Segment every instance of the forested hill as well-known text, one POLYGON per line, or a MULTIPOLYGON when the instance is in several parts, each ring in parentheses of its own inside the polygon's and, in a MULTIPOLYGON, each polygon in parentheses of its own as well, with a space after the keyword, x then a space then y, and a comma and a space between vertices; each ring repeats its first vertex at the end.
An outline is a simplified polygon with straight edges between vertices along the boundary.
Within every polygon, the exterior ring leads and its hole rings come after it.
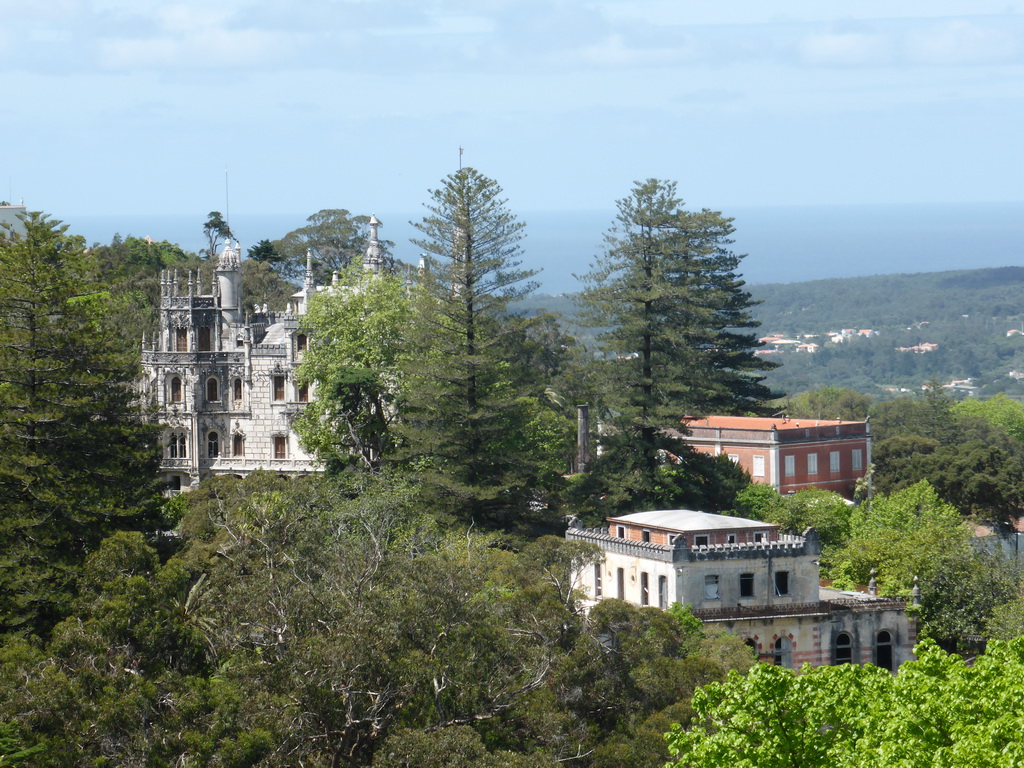
MULTIPOLYGON (((770 284, 747 286, 755 299, 762 302, 751 311, 761 324, 756 331, 758 337, 778 336, 784 340, 781 344, 766 344, 765 351, 782 366, 769 374, 768 383, 780 394, 792 395, 826 386, 849 387, 884 399, 903 390, 919 392, 921 385, 935 379, 943 383, 966 380, 982 397, 1000 392, 1024 400, 1024 386, 1016 375, 1024 370, 1024 333, 1013 333, 1024 329, 1024 266, 982 269, 833 279, 787 284, 770 284), (799 344, 817 345, 814 355, 796 349, 799 344), (845 329, 855 331, 838 343, 832 339, 845 329)), ((565 328, 586 343, 593 342, 593 329, 580 328, 572 296, 533 296, 518 305, 529 312, 544 309, 563 314, 565 328)))
POLYGON ((818 333, 833 329, 852 327, 859 329, 909 326, 924 321, 946 320, 964 315, 983 315, 991 320, 1015 319, 1024 313, 1024 267, 999 268, 820 280, 802 283, 757 285, 750 287, 752 294, 763 303, 755 311, 765 331, 788 333, 818 333))

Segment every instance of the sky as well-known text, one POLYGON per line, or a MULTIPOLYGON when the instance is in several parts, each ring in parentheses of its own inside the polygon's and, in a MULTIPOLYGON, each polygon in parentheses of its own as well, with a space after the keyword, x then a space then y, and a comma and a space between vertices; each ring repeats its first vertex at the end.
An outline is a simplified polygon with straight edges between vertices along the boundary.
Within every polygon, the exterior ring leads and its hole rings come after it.
POLYGON ((1024 201, 1024 0, 861 0, 857 3, 810 0, 79 0, 0 0, 0 126, 3 138, 0 196, 57 215, 194 215, 227 208, 230 215, 303 214, 334 207, 378 216, 419 211, 430 190, 463 161, 500 182, 513 210, 557 212, 608 209, 640 178, 674 179, 688 204, 695 207, 933 203, 1024 201))

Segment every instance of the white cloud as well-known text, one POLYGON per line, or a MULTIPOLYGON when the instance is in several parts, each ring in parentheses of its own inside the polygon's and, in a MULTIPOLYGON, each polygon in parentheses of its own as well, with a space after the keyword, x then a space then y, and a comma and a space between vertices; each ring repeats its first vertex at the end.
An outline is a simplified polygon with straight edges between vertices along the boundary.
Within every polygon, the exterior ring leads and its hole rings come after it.
POLYGON ((805 63, 814 66, 848 67, 855 66, 873 66, 891 63, 894 57, 893 42, 886 36, 873 32, 852 32, 824 32, 812 34, 802 39, 798 45, 800 59, 805 63))
POLYGON ((1018 59, 1021 54, 1024 35, 1020 23, 995 25, 991 22, 985 23, 958 19, 912 31, 907 40, 907 51, 909 60, 915 63, 949 65, 1004 62, 1018 59))

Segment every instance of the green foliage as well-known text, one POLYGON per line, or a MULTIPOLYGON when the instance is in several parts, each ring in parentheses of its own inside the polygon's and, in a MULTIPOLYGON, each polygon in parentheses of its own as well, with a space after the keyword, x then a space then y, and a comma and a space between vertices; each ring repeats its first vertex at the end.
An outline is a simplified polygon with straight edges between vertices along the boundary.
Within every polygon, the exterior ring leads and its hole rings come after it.
POLYGON ((979 417, 1006 432, 1011 438, 1019 443, 1024 444, 1024 404, 1008 398, 1002 392, 988 399, 966 399, 953 406, 952 410, 955 415, 979 417))
POLYGON ((667 737, 674 759, 673 768, 692 766, 743 768, 816 765, 934 767, 955 765, 1011 766, 1024 760, 1019 730, 1022 724, 1018 704, 1024 693, 1024 639, 1005 644, 995 642, 972 665, 925 642, 916 649, 918 660, 905 663, 897 676, 871 666, 845 665, 804 670, 801 675, 777 666, 758 665, 746 676, 733 672, 727 682, 708 685, 694 696, 695 719, 689 731, 677 725, 667 737))
POLYGON ((314 296, 301 325, 312 339, 297 374, 300 381, 314 386, 315 395, 295 424, 305 447, 315 452, 330 470, 356 462, 367 469, 377 469, 391 453, 393 438, 391 426, 398 412, 396 399, 402 385, 399 363, 410 318, 410 307, 404 284, 398 277, 385 273, 371 275, 356 264, 342 274, 334 292, 314 296))
POLYGON ((793 418, 802 418, 819 420, 828 419, 837 419, 855 421, 863 421, 868 417, 872 402, 872 398, 848 387, 827 386, 820 389, 809 391, 787 399, 783 403, 787 415, 793 418))
POLYGON ((689 212, 682 209, 675 183, 650 179, 636 184, 628 197, 618 201, 618 219, 606 236, 606 251, 583 278, 585 288, 580 298, 590 325, 607 329, 598 337, 608 358, 600 371, 606 385, 603 399, 611 431, 622 439, 612 438, 604 448, 609 464, 621 469, 616 483, 637 507, 657 506, 656 478, 664 451, 679 455, 686 449, 665 430, 676 430, 684 413, 756 411, 771 394, 761 383, 762 373, 774 366, 752 354, 757 342, 746 329, 757 326, 750 313, 753 302, 736 273, 741 258, 729 250, 732 221, 713 211, 689 212))
POLYGON ((203 234, 207 239, 208 247, 205 253, 205 257, 211 260, 216 258, 219 243, 223 240, 231 239, 233 235, 228 223, 219 211, 211 211, 208 215, 207 219, 203 226, 203 234))
POLYGON ((284 259, 283 255, 279 253, 274 243, 264 238, 248 249, 246 255, 248 259, 257 262, 265 263, 273 267, 279 265, 284 259))
MULTIPOLYGON (((307 224, 290 232, 272 244, 279 257, 276 267, 285 277, 298 280, 306 270, 307 252, 311 255, 314 280, 319 284, 330 284, 333 272, 343 272, 351 266, 361 263, 361 257, 366 244, 365 232, 371 218, 364 215, 354 215, 344 209, 323 209, 307 218, 307 224)), ((381 241, 381 247, 386 251, 393 244, 387 241, 381 241)))
POLYGON ((489 525, 511 525, 544 504, 550 473, 550 458, 544 454, 552 446, 554 420, 546 418, 532 375, 509 351, 509 339, 521 338, 527 320, 505 314, 508 302, 533 290, 530 271, 519 269, 519 246, 524 227, 508 209, 500 185, 473 169, 464 168, 446 178, 439 189, 432 191, 426 217, 416 225, 424 238, 413 242, 427 253, 426 268, 414 292, 409 352, 402 365, 403 400, 401 429, 406 465, 414 468, 430 505, 462 521, 474 520, 489 525))
POLYGON ((112 329, 113 305, 109 294, 90 280, 96 263, 81 241, 42 214, 32 213, 25 219, 26 234, 0 242, 0 437, 5 447, 0 460, 0 632, 22 629, 44 631, 61 617, 72 594, 75 569, 106 535, 120 529, 150 529, 157 521, 156 429, 143 423, 133 388, 138 372, 138 358, 132 342, 112 329))

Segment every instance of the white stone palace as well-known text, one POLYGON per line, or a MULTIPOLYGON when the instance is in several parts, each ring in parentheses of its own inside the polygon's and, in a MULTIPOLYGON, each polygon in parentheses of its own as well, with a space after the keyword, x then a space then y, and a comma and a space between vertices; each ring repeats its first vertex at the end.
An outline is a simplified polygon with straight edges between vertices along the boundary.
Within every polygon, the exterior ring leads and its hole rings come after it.
MULTIPOLYGON (((312 296, 325 288, 315 286, 308 256, 304 283, 284 312, 270 311, 266 305, 246 309, 242 297, 240 247, 228 241, 220 255, 210 292, 204 294, 195 274, 189 272, 186 285, 176 271, 161 273, 160 334, 150 345, 143 341, 143 392, 156 409, 156 419, 165 426, 162 437, 163 457, 161 472, 171 492, 194 488, 202 480, 221 473, 242 477, 258 468, 295 476, 321 470, 317 461, 303 450, 292 424, 314 392, 296 381, 295 372, 309 343, 299 324, 312 296)), ((377 231, 380 221, 371 216, 369 241, 363 266, 378 273, 383 265, 377 231)))

